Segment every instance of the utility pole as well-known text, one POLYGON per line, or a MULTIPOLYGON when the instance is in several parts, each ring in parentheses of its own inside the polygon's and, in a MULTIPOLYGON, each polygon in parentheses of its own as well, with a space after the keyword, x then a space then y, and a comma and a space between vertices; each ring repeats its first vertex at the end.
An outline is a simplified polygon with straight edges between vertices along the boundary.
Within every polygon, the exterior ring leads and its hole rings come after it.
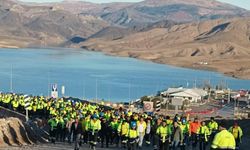
POLYGON ((209 94, 208 92, 208 100, 210 103, 211 95, 211 86, 208 90, 209 94))
POLYGON ((12 94, 13 90, 13 66, 11 64, 11 68, 10 81, 10 91, 12 94))
POLYGON ((236 99, 234 99, 234 119, 236 115, 236 99))
POLYGON ((230 103, 231 97, 231 92, 229 87, 228 89, 228 105, 230 103))
POLYGON ((48 73, 48 97, 50 97, 50 70, 48 73))
POLYGON ((129 82, 129 102, 131 99, 131 82, 129 82))
POLYGON ((189 86, 189 82, 187 80, 186 87, 187 89, 189 86))
POLYGON ((111 97, 111 87, 112 86, 108 85, 108 97, 110 103, 111 97))
POLYGON ((195 88, 196 90, 197 85, 197 81, 195 77, 193 88, 195 88))
POLYGON ((87 98, 86 97, 86 92, 85 85, 85 81, 83 81, 83 99, 87 98))
POLYGON ((65 97, 65 87, 64 84, 61 88, 62 97, 65 97))
POLYGON ((97 78, 96 80, 96 98, 95 102, 97 103, 97 97, 98 99, 97 92, 98 92, 97 89, 98 91, 97 84, 97 78))

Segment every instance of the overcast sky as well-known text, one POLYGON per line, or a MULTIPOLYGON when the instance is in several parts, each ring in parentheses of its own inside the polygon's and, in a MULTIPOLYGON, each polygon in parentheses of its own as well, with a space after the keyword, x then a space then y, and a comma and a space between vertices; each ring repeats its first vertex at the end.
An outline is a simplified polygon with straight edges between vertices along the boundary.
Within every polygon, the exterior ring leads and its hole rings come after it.
MULTIPOLYGON (((235 5, 245 8, 249 10, 250 10, 250 0, 220 0, 218 1, 225 2, 235 5)), ((87 1, 97 3, 101 3, 116 2, 138 2, 143 0, 84 0, 87 1)), ((33 2, 59 2, 63 0, 22 0, 20 1, 33 2)))

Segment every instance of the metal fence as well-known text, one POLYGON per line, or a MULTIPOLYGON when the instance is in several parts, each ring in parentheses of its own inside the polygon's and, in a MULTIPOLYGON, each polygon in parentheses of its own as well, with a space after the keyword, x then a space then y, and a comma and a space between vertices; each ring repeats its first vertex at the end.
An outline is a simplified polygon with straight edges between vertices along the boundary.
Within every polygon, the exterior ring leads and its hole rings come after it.
POLYGON ((0 107, 0 118, 3 118, 14 117, 19 119, 23 122, 27 121, 26 120, 25 115, 22 114, 11 110, 5 108, 1 106, 0 107))

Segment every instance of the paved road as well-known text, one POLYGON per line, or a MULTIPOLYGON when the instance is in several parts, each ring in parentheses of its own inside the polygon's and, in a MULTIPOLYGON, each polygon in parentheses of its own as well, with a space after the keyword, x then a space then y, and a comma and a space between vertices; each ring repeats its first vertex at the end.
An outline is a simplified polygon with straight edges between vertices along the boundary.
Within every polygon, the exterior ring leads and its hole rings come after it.
MULTIPOLYGON (((62 143, 52 144, 48 143, 50 144, 43 144, 32 146, 15 147, 10 147, 0 148, 0 150, 74 150, 74 144, 70 145, 66 143, 62 143)), ((100 146, 99 146, 95 149, 98 150, 126 150, 128 149, 120 148, 113 147, 109 148, 100 148, 100 146)), ((79 149, 82 150, 92 150, 87 146, 89 145, 84 145, 79 149)), ((152 145, 151 147, 146 147, 146 146, 141 149, 146 150, 153 150, 153 149, 152 145)), ((196 150, 196 149, 192 149, 191 147, 188 149, 186 150, 196 150)), ((198 148, 197 146, 197 149, 197 150, 199 149, 198 148)), ((208 145, 207 149, 209 147, 208 145)))
POLYGON ((218 110, 218 114, 219 116, 223 116, 225 118, 233 118, 234 116, 234 109, 233 104, 229 104, 225 105, 222 109, 218 110))
MULTIPOLYGON (((64 143, 60 143, 54 144, 48 143, 50 144, 42 144, 31 146, 15 147, 8 147, 0 148, 0 150, 74 150, 74 144, 68 145, 70 144, 64 143)), ((109 147, 111 148, 100 148, 100 146, 99 146, 95 149, 98 150, 127 150, 123 148, 109 147)), ((79 149, 82 150, 91 150, 88 145, 84 145, 79 149)), ((143 147, 143 150, 151 150, 154 148, 150 147, 143 147)))
MULTIPOLYGON (((71 145, 63 143, 59 143, 57 144, 43 144, 32 146, 15 147, 7 147, 1 148, 0 146, 0 150, 74 150, 74 148, 73 144, 71 145)), ((97 147, 96 150, 125 150, 127 149, 119 148, 112 147, 110 148, 103 148, 97 147)), ((80 150, 91 150, 87 145, 80 147, 80 150)), ((240 150, 249 150, 246 145, 243 144, 240 150)), ((141 149, 146 150, 151 150, 154 148, 150 147, 144 147, 141 149)), ((200 148, 193 149, 190 147, 185 150, 197 150, 200 148)), ((244 143, 245 143, 247 139, 244 139, 244 143)), ((208 144, 207 149, 209 149, 209 145, 208 144)))

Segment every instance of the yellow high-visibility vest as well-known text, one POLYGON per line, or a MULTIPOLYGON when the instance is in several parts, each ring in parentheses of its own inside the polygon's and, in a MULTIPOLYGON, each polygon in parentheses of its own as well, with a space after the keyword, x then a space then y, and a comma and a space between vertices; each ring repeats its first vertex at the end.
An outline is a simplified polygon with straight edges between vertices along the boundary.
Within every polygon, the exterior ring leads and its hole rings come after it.
POLYGON ((221 131, 215 135, 214 139, 212 143, 211 147, 215 149, 235 149, 236 147, 236 145, 234 137, 230 132, 226 130, 223 130, 221 131))

